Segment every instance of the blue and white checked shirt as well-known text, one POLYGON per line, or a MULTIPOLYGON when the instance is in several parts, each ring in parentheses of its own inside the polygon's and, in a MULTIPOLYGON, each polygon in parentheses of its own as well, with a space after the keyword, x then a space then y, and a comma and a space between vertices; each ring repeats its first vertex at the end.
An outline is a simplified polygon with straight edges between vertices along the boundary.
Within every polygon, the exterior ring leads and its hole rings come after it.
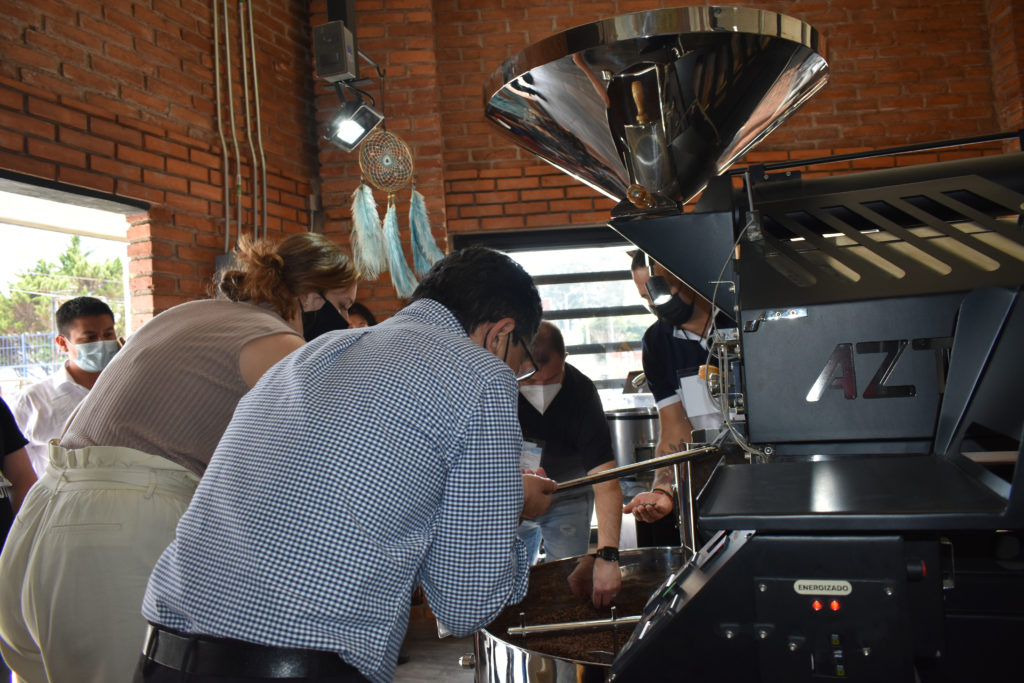
POLYGON ((453 634, 466 635, 486 625, 507 605, 520 601, 527 591, 527 552, 515 532, 523 501, 519 465, 521 434, 517 418, 517 385, 510 367, 469 339, 451 312, 433 300, 419 300, 377 327, 325 334, 282 360, 242 399, 178 527, 175 541, 164 551, 151 576, 142 608, 148 620, 180 631, 238 639, 268 645, 335 651, 373 681, 391 681, 408 620, 411 592, 422 581, 431 610, 453 634))

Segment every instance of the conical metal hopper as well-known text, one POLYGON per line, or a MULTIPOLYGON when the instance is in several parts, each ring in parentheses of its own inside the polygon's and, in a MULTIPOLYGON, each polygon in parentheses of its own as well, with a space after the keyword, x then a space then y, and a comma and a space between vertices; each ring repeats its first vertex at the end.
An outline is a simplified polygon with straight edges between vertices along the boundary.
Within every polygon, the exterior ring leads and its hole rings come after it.
POLYGON ((576 27, 544 39, 502 63, 485 86, 485 114, 525 149, 615 200, 630 199, 629 209, 659 211, 682 205, 701 191, 711 177, 721 173, 785 120, 827 82, 828 70, 818 32, 802 21, 778 13, 750 8, 705 6, 637 12, 576 27))

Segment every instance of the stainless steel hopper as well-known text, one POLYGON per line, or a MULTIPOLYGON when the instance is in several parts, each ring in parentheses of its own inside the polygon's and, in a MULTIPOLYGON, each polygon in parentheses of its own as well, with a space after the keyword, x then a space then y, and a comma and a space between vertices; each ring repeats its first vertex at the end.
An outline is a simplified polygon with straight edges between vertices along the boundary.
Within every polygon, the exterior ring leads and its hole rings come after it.
POLYGON ((628 210, 658 211, 678 207, 698 194, 712 177, 722 172, 784 121, 827 82, 828 69, 819 33, 803 21, 770 11, 738 7, 703 6, 638 12, 582 25, 544 39, 505 61, 490 78, 484 90, 486 116, 527 150, 613 199, 629 199, 628 210))

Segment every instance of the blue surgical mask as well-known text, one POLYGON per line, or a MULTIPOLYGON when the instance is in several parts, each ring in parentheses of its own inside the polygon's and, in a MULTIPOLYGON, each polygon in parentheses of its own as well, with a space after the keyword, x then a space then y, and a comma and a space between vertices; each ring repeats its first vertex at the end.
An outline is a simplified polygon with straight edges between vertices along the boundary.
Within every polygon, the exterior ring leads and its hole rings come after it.
POLYGON ((114 340, 106 340, 102 341, 76 344, 77 355, 75 362, 81 369, 87 372, 101 372, 109 363, 119 349, 118 341, 114 340))

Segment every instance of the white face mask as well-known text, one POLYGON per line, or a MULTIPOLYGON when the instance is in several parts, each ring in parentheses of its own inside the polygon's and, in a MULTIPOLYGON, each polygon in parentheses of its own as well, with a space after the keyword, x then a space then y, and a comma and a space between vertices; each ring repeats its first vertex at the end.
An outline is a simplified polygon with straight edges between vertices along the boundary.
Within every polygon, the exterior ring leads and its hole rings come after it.
POLYGON ((76 345, 76 354, 75 362, 81 369, 87 372, 101 372, 109 363, 119 349, 118 341, 114 340, 106 340, 76 345))
POLYGON ((542 415, 561 389, 561 383, 556 384, 536 385, 520 385, 519 389, 522 394, 533 407, 542 415))

